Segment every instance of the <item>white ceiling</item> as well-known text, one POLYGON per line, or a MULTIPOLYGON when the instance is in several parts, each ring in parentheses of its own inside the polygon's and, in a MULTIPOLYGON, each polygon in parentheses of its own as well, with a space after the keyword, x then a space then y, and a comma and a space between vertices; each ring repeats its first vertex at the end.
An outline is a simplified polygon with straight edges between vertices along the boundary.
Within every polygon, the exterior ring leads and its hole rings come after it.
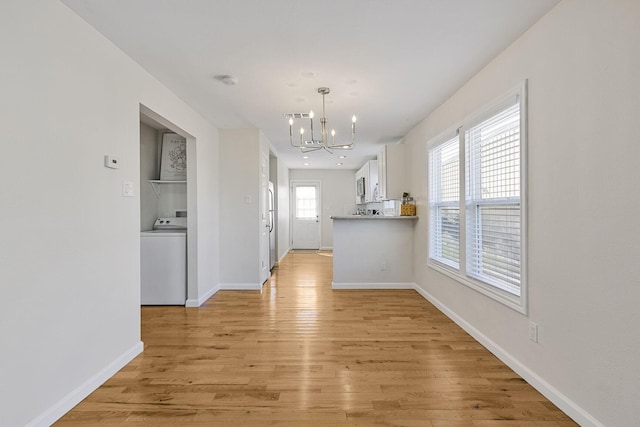
POLYGON ((282 160, 291 168, 359 168, 366 159, 374 158, 381 145, 396 142, 560 1, 558 0, 164 0, 61 0, 218 128, 257 128, 262 130, 282 160), (322 86, 330 87, 331 93, 327 97, 327 119, 340 135, 348 135, 351 114, 358 116, 357 149, 330 154, 323 152, 311 153, 306 167, 300 151, 289 146, 289 126, 282 113, 314 111, 318 116, 322 109, 322 99, 316 89, 322 86), (214 78, 218 75, 233 75, 239 82, 234 86, 226 86, 214 78), (343 166, 336 166, 338 154, 346 154, 343 166))

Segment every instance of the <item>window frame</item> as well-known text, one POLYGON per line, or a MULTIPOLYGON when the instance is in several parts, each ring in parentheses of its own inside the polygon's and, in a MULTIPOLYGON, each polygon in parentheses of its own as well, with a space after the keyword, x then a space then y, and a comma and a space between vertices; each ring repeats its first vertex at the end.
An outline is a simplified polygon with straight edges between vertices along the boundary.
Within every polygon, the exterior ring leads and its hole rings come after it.
POLYGON ((527 96, 527 79, 523 82, 489 103, 479 108, 473 113, 461 121, 459 125, 449 129, 427 143, 427 164, 429 169, 427 173, 428 209, 427 266, 437 271, 524 315, 528 315, 528 278, 527 233, 528 229, 527 212, 527 164, 528 121, 527 96), (470 276, 466 273, 468 260, 467 253, 469 235, 467 231, 467 184, 466 149, 467 145, 466 136, 466 131, 488 119, 514 104, 514 99, 519 103, 520 135, 520 145, 519 150, 520 166, 520 292, 519 296, 504 290, 495 285, 470 276), (455 268, 431 257, 432 238, 431 233, 431 160, 432 150, 442 144, 452 139, 457 132, 459 140, 459 170, 460 174, 459 221, 459 268, 455 268))

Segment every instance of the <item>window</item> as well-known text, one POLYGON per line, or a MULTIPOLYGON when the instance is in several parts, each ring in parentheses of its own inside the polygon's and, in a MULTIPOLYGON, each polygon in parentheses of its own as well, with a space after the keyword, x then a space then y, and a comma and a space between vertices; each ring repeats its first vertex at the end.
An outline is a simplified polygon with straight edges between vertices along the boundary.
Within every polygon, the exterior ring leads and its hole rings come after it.
POLYGON ((524 235, 525 225, 523 204, 525 135, 525 85, 507 95, 490 107, 483 110, 472 119, 465 120, 454 138, 441 138, 429 149, 429 205, 430 209, 429 244, 429 265, 521 312, 526 313, 526 300, 524 266, 524 235), (460 171, 461 163, 465 167, 460 171))
POLYGON ((466 199, 467 229, 467 274, 478 279, 518 296, 520 295, 520 154, 520 111, 519 104, 515 104, 466 131, 465 137, 467 190, 466 199))
POLYGON ((296 219, 311 219, 315 220, 317 218, 316 197, 316 186, 295 186, 296 214, 296 219))
POLYGON ((430 217, 432 228, 430 243, 430 257, 458 270, 460 253, 459 248, 460 241, 459 236, 460 229, 459 202, 460 187, 459 182, 459 138, 456 136, 432 149, 430 155, 430 169, 431 173, 430 188, 430 217))

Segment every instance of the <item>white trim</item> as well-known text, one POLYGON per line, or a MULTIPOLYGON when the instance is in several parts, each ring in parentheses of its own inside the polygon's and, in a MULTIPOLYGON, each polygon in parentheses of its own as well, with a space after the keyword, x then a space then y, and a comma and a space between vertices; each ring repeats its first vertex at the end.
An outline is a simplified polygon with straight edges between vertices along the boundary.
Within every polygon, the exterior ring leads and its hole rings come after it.
MULTIPOLYGON (((483 104, 472 113, 466 116, 461 122, 461 127, 465 127, 465 130, 475 126, 492 116, 498 113, 509 105, 513 105, 513 100, 519 96, 526 98, 527 86, 528 79, 524 79, 523 81, 512 87, 501 95, 488 102, 483 104)), ((519 101, 520 105, 527 107, 526 102, 519 101)), ((521 109, 521 115, 523 110, 521 109)))
POLYGON ((416 284, 407 282, 391 283, 333 283, 331 288, 336 290, 359 289, 381 290, 386 289, 413 289, 459 326, 526 381, 580 425, 584 427, 604 427, 604 425, 583 408, 570 399, 541 377, 469 323, 446 306, 439 300, 416 284))
POLYGON ((416 285, 414 289, 422 296, 485 347, 492 353, 524 379, 533 387, 558 407, 581 426, 604 427, 604 425, 580 406, 558 390, 497 344, 469 323, 446 306, 440 301, 432 295, 420 287, 416 285))
POLYGON ((262 291, 262 283, 220 283, 218 286, 219 290, 245 290, 262 291))
POLYGON ((188 307, 199 307, 203 304, 220 290, 244 290, 255 291, 253 290, 261 291, 263 284, 249 283, 220 283, 202 296, 196 300, 197 299, 191 299, 187 300, 185 306, 188 307))
POLYGON ((204 294, 197 299, 188 299, 186 302, 185 307, 199 307, 203 304, 216 293, 220 290, 220 286, 214 286, 214 287, 204 294))
POLYGON ((321 246, 319 250, 324 251, 333 251, 333 246, 321 246))
POLYGON ((289 249, 291 248, 287 249, 283 255, 278 261, 276 264, 279 265, 289 253, 291 249, 289 249))
POLYGON ((527 306, 520 306, 521 297, 516 296, 509 293, 489 284, 474 279, 468 276, 463 276, 460 271, 456 270, 429 258, 427 264, 429 267, 472 289, 495 300, 516 311, 524 315, 527 315, 527 306))
POLYGON ((449 127, 445 130, 441 132, 434 137, 430 138, 427 142, 427 151, 434 147, 451 139, 459 135, 459 130, 462 126, 462 124, 456 124, 449 127))
POLYGON ((416 289, 417 285, 411 282, 391 282, 369 283, 340 283, 332 282, 332 289, 339 290, 351 289, 366 290, 373 290, 396 289, 416 289))
POLYGON ((78 387, 69 393, 37 417, 27 424, 27 427, 48 427, 58 420, 84 399, 98 388, 141 353, 142 353, 144 345, 140 340, 128 350, 114 360, 101 370, 78 387))

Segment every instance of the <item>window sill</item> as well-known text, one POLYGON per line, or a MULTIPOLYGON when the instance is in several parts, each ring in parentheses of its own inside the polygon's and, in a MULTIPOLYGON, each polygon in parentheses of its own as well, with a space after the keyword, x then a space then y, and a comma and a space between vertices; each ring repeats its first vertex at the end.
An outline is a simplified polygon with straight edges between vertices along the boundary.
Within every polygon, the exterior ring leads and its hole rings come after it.
POLYGON ((459 272, 450 267, 429 258, 427 264, 431 268, 468 287, 506 306, 526 316, 528 313, 526 300, 526 296, 521 294, 519 297, 497 288, 493 286, 471 278, 464 276, 459 272))

